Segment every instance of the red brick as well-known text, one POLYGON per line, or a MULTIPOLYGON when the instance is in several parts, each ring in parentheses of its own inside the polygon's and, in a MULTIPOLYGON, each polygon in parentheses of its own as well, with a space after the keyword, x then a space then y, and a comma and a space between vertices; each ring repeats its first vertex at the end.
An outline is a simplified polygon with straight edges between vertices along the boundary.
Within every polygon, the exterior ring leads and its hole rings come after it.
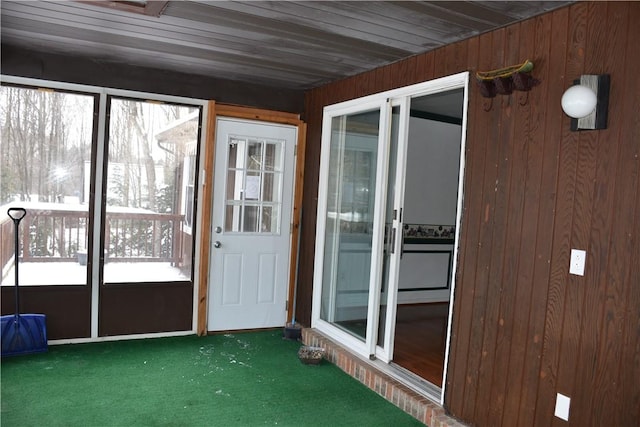
POLYGON ((446 415, 444 409, 438 404, 417 393, 376 369, 373 365, 370 365, 327 337, 312 329, 303 329, 302 336, 304 343, 325 348, 327 352, 326 359, 337 366, 349 375, 357 379, 365 385, 415 418, 431 427, 459 427, 464 426, 453 418, 446 415))

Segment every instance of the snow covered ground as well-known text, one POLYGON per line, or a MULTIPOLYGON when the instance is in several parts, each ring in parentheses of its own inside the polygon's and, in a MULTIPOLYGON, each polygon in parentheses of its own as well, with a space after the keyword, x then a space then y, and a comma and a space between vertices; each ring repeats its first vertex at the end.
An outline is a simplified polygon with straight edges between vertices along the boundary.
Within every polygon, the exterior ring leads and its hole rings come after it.
MULTIPOLYGON (((87 267, 74 262, 28 262, 19 264, 18 271, 19 276, 18 280, 20 286, 50 285, 84 285, 87 280, 87 267)), ((104 275, 105 283, 186 281, 190 279, 177 268, 173 267, 169 263, 153 262, 143 263, 106 263, 104 275)), ((1 280, 1 286, 13 286, 15 281, 15 272, 12 266, 6 272, 1 280)))

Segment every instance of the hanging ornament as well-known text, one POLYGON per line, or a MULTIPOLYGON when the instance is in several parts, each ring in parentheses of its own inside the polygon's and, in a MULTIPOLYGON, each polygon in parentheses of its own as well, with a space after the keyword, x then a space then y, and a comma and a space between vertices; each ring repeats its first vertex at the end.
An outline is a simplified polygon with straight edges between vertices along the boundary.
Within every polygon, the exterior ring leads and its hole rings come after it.
POLYGON ((533 87, 540 83, 540 81, 532 77, 530 73, 534 69, 534 64, 529 59, 520 64, 514 65, 499 69, 483 72, 476 72, 476 79, 482 96, 488 98, 492 98, 499 94, 506 95, 511 94, 514 90, 521 91, 529 91, 533 87))

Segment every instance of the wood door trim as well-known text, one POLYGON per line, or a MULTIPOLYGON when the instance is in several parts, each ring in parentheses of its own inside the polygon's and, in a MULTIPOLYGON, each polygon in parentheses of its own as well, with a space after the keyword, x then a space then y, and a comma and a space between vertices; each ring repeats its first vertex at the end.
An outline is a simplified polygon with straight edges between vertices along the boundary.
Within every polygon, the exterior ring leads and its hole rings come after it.
POLYGON ((293 207, 290 258, 289 291, 287 301, 287 315, 286 319, 287 323, 291 322, 294 316, 297 281, 297 263, 299 252, 300 229, 302 216, 302 207, 304 180, 304 170, 306 146, 306 123, 301 121, 298 127, 298 136, 296 156, 295 160, 296 166, 294 180, 294 194, 293 207))
POLYGON ((253 120, 298 126, 302 123, 299 114, 244 107, 231 105, 217 104, 216 109, 216 115, 221 116, 253 120))
POLYGON ((205 148, 203 194, 201 207, 202 213, 200 232, 200 246, 198 266, 197 319, 197 333, 202 336, 207 334, 208 296, 211 223, 212 214, 213 186, 215 151, 215 135, 216 121, 219 116, 255 120, 272 123, 292 125, 298 128, 297 150, 295 159, 296 167, 294 182, 293 216, 291 221, 290 264, 286 321, 290 322, 293 316, 298 249, 298 239, 300 228, 301 213, 303 193, 304 161, 306 137, 306 124, 300 118, 299 114, 220 104, 210 101, 208 108, 205 148))
POLYGON ((198 283, 197 300, 197 334, 201 336, 207 334, 207 297, 208 283, 210 239, 213 189, 213 171, 215 155, 215 143, 216 105, 215 101, 209 101, 208 108, 204 154, 204 179, 202 185, 201 212, 202 210, 201 225, 199 228, 200 240, 200 245, 198 265, 198 275, 199 279, 198 283))

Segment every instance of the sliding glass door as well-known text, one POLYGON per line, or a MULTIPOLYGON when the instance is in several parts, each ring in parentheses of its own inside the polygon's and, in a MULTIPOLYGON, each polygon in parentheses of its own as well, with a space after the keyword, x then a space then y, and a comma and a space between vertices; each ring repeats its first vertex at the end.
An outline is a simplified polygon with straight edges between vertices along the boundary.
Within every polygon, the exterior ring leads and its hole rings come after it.
POLYGON ((324 266, 325 271, 321 310, 322 319, 362 339, 366 337, 368 303, 370 292, 371 266, 374 220, 374 202, 376 190, 376 165, 379 148, 379 130, 380 110, 374 110, 352 115, 343 115, 332 119, 331 144, 329 167, 325 240, 326 255, 324 266))
POLYGON ((385 218, 386 192, 389 170, 388 164, 389 144, 390 106, 386 100, 370 103, 367 108, 349 107, 343 112, 339 111, 326 120, 323 146, 327 148, 323 153, 323 179, 326 184, 322 189, 323 213, 319 220, 323 225, 323 246, 317 249, 323 251, 322 264, 316 264, 316 269, 320 269, 322 284, 316 300, 318 320, 326 324, 369 357, 374 356, 378 340, 379 314, 373 312, 379 309, 384 274, 381 261, 385 246, 390 245, 390 230, 384 228, 385 218))
MULTIPOLYGON (((312 325, 352 350, 369 359, 378 359, 389 364, 393 360, 394 336, 400 262, 403 246, 403 220, 404 192, 409 124, 413 98, 449 91, 454 88, 467 88, 468 72, 457 75, 327 107, 324 112, 319 189, 312 325)), ((435 102, 442 98, 432 97, 435 102)))

